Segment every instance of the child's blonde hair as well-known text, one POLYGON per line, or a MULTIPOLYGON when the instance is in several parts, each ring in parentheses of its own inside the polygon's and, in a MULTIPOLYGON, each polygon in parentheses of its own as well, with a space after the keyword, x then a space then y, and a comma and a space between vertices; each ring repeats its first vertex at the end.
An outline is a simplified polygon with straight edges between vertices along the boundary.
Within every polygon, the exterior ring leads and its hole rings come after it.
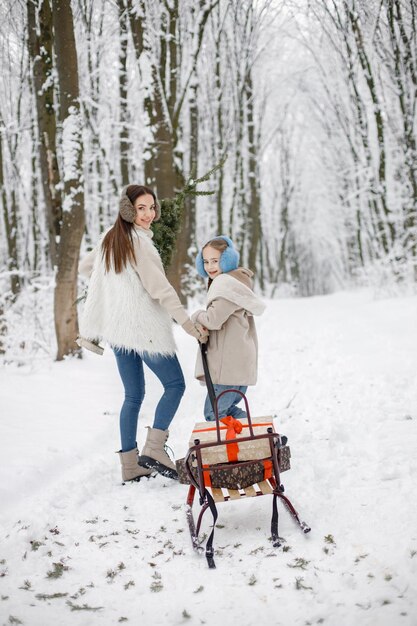
POLYGON ((227 249, 228 245, 226 241, 224 239, 220 238, 213 238, 213 239, 209 241, 203 246, 202 251, 204 251, 207 247, 211 247, 216 250, 222 253, 227 249))

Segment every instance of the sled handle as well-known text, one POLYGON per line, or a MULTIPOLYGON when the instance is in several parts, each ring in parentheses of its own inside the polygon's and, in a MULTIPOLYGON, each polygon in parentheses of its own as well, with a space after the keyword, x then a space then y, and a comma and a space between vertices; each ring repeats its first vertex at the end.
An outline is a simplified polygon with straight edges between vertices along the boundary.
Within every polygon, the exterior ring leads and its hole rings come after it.
POLYGON ((204 344, 200 344, 201 354, 207 389, 210 401, 215 415, 217 435, 217 441, 221 443, 220 428, 220 423, 218 413, 218 400, 224 395, 228 393, 238 393, 244 400, 250 434, 252 436, 254 435, 252 425, 249 406, 245 394, 239 390, 233 389, 223 390, 216 399, 214 387, 208 367, 207 354, 208 341, 204 344))

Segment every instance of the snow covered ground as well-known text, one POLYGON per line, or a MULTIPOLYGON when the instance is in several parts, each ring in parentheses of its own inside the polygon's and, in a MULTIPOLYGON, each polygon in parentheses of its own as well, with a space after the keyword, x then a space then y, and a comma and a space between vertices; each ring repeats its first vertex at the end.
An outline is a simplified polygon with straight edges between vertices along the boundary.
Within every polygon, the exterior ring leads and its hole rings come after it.
MULTIPOLYGON (((286 491, 303 519, 313 527, 310 535, 302 535, 284 508, 280 508, 280 534, 287 540, 279 550, 271 547, 269 532, 272 499, 268 496, 219 505, 219 525, 215 532, 216 570, 208 570, 204 556, 193 553, 184 514, 187 487, 162 478, 121 486, 118 462, 118 413, 122 392, 112 353, 59 363, 39 363, 30 369, 9 366, 0 372, 1 406, 0 483, 0 624, 97 626, 124 623, 144 626, 191 624, 251 626, 255 624, 355 626, 417 625, 417 296, 375 300, 369 291, 311 298, 271 301, 258 326, 260 342, 260 383, 247 394, 253 415, 277 414, 276 427, 289 437, 293 468, 282 476, 286 491)), ((178 456, 183 456, 193 423, 199 419, 205 390, 192 378, 195 347, 193 340, 176 328, 180 357, 189 387, 171 429, 170 443, 178 456)), ((140 438, 151 419, 160 384, 149 374, 146 400, 141 418, 140 438)), ((207 512, 202 530, 208 531, 210 519, 207 512)))

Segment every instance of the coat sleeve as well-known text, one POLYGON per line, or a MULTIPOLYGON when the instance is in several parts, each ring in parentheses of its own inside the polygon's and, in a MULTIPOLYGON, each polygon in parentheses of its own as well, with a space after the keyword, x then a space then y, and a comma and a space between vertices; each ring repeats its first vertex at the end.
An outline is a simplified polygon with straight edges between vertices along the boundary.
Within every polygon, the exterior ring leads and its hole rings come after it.
POLYGON ((86 278, 90 277, 92 272, 97 252, 97 247, 92 250, 81 260, 79 264, 78 269, 79 274, 86 278))
POLYGON ((209 330, 220 330, 229 317, 236 311, 242 307, 224 298, 216 298, 208 305, 206 311, 201 310, 194 313, 191 317, 192 321, 200 323, 209 330))
POLYGON ((135 250, 136 261, 133 265, 145 289, 153 299, 157 301, 167 310, 170 315, 178 324, 182 325, 190 319, 179 298, 175 290, 169 282, 165 274, 161 259, 157 251, 151 242, 141 242, 136 243, 135 250))

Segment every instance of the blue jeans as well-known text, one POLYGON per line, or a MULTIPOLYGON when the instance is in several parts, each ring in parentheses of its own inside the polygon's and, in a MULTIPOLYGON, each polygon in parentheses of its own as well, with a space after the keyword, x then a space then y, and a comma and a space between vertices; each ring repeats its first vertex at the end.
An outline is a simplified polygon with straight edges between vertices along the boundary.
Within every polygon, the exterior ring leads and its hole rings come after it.
MULTIPOLYGON (((217 403, 219 419, 229 415, 237 419, 247 417, 246 411, 236 406, 244 398, 239 394, 230 392, 223 395, 217 403)), ((216 397, 217 398, 221 392, 230 389, 235 389, 246 395, 247 386, 230 386, 217 384, 213 384, 216 397)), ((204 407, 204 415, 206 421, 215 421, 215 415, 208 395, 207 394, 204 407)))
POLYGON ((181 367, 176 356, 150 355, 146 353, 140 354, 132 350, 128 351, 124 349, 114 349, 118 370, 121 377, 125 392, 125 396, 120 415, 121 451, 126 452, 135 448, 137 444, 137 428, 139 412, 145 395, 145 381, 143 367, 144 362, 155 374, 163 385, 164 392, 156 407, 153 428, 164 430, 168 428, 177 410, 185 390, 185 383, 181 367))

